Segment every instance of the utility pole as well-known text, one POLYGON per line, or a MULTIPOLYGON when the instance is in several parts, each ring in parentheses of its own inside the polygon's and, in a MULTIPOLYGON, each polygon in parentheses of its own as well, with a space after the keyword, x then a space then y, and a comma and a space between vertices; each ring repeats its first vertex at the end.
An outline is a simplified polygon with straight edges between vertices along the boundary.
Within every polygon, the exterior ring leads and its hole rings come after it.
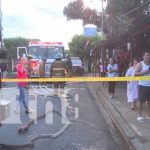
POLYGON ((101 0, 102 12, 101 27, 102 32, 101 30, 102 34, 102 39, 103 41, 103 37, 104 27, 104 13, 103 8, 104 10, 103 0, 101 0))
MULTIPOLYGON (((101 22, 101 26, 102 38, 102 42, 104 39, 103 37, 104 33, 104 8, 103 1, 105 0, 101 0, 102 12, 101 22)), ((104 60, 103 59, 103 46, 101 49, 101 62, 102 64, 104 60)))
POLYGON ((1 7, 2 9, 1 4, 1 0, 0 1, 0 40, 1 48, 0 46, 2 52, 2 12, 1 7))

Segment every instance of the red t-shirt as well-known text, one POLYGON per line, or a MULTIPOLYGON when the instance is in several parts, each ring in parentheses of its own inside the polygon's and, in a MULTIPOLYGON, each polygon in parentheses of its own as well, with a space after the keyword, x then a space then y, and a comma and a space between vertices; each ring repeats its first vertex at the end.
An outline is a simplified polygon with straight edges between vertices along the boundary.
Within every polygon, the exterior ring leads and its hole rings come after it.
MULTIPOLYGON (((23 78, 27 78, 27 73, 25 68, 24 65, 20 64, 18 64, 17 67, 17 78, 20 79, 20 78, 23 79, 23 78)), ((27 82, 18 82, 18 84, 17 82, 18 86, 22 87, 26 87, 27 86, 27 82)))

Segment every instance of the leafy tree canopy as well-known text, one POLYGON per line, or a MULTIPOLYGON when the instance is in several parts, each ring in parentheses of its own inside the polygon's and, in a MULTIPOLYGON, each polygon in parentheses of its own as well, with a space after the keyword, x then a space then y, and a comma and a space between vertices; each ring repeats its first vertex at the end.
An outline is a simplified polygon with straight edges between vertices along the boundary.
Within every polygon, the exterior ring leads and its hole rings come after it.
MULTIPOLYGON (((104 32, 107 34, 111 34, 111 36, 117 36, 127 31, 130 27, 135 25, 137 22, 137 20, 141 19, 141 18, 149 13, 150 13, 149 9, 150 5, 150 1, 149 3, 148 0, 108 0, 107 6, 105 10, 104 11, 104 32)), ((84 5, 83 0, 73 0, 75 1, 69 3, 68 6, 65 7, 63 11, 64 15, 66 16, 68 20, 73 19, 80 19, 83 21, 83 25, 88 24, 93 24, 97 25, 97 26, 100 31, 101 27, 101 12, 96 12, 98 11, 89 8, 85 8, 84 5)))
POLYGON ((69 46, 70 50, 73 55, 73 56, 77 56, 81 58, 81 59, 88 60, 89 54, 91 49, 95 47, 97 45, 101 38, 99 36, 91 37, 86 37, 82 35, 75 35, 72 39, 72 40, 69 44, 69 46))
POLYGON ((16 60, 17 58, 17 47, 27 47, 30 41, 41 41, 38 39, 29 39, 21 37, 15 37, 13 38, 5 38, 3 39, 5 46, 7 50, 7 57, 9 61, 12 59, 16 60))
POLYGON ((94 24, 99 26, 100 24, 100 13, 99 13, 95 10, 93 10, 89 8, 85 8, 84 5, 83 0, 76 0, 74 1, 69 3, 68 6, 65 7, 63 11, 64 15, 66 16, 68 20, 75 19, 81 19, 83 21, 83 25, 88 24, 94 24))

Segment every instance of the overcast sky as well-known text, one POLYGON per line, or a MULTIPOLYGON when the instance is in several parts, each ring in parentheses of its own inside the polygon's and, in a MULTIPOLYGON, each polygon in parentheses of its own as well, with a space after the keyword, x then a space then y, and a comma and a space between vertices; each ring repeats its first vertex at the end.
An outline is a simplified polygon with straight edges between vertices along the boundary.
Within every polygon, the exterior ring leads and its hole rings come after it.
MULTIPOLYGON (((73 35, 77 34, 81 34, 83 33, 83 29, 82 22, 78 20, 67 21, 65 16, 63 14, 63 8, 72 0, 1 0, 2 2, 2 11, 3 17, 2 21, 3 31, 3 37, 18 37, 16 36, 31 38, 38 38, 42 40, 43 41, 59 41, 63 42, 67 49, 68 43, 69 42, 70 42, 73 35)), ((99 1, 100 3, 100 0, 95 0, 95 3, 93 2, 94 0, 85 0, 86 5, 90 5, 92 7, 98 7, 97 2, 99 1)), ((96 8, 99 9, 100 7, 96 8)))

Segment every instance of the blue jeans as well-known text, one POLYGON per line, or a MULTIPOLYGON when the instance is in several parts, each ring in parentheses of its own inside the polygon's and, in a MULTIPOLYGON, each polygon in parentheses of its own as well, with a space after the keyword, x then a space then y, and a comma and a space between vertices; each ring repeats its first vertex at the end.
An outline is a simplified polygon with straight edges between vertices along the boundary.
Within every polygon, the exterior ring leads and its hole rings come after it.
POLYGON ((19 89, 20 94, 18 99, 20 102, 21 103, 22 102, 25 109, 26 109, 27 111, 28 107, 26 103, 26 88, 24 87, 19 87, 21 86, 18 87, 19 89))

